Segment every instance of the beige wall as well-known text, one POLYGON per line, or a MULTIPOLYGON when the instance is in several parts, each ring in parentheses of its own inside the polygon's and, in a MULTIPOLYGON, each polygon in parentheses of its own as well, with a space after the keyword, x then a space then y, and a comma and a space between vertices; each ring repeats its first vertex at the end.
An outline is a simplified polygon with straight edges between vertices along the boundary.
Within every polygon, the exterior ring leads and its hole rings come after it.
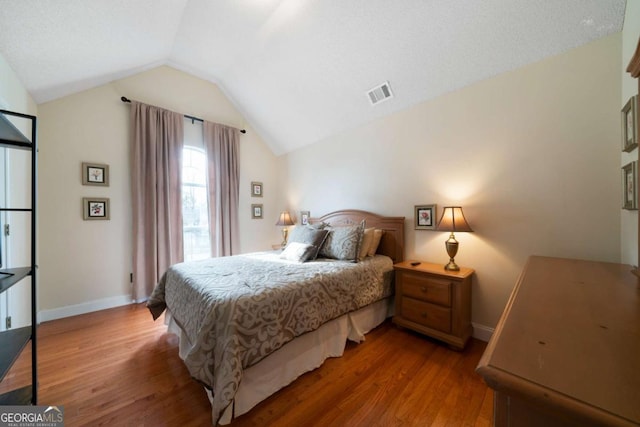
MULTIPOLYGON (((622 59, 621 63, 622 75, 622 98, 620 106, 623 107, 630 97, 638 93, 638 80, 632 78, 626 69, 638 45, 640 34, 640 1, 628 1, 626 8, 624 26, 622 36, 622 59)), ((622 253, 621 262, 634 265, 638 265, 638 211, 632 211, 621 209, 621 227, 622 253)), ((638 160, 638 148, 630 153, 622 152, 621 159, 621 167, 634 160, 638 160)))
POLYGON ((240 163, 241 177, 240 201, 241 247, 242 252, 268 249, 278 234, 274 225, 278 208, 275 204, 276 170, 274 157, 217 86, 169 67, 163 66, 116 82, 39 105, 40 125, 40 230, 41 248, 40 253, 41 313, 44 320, 126 303, 130 301, 131 243, 131 223, 129 165, 129 106, 120 101, 121 96, 213 121, 247 129, 248 133, 241 137, 240 163), (111 221, 82 221, 81 198, 87 196, 111 198, 111 221), (110 187, 81 186, 81 165, 84 161, 110 164, 110 187), (249 190, 251 180, 264 182, 266 196, 259 201, 265 205, 265 220, 251 220, 249 190))
POLYGON ((569 52, 473 85, 292 153, 279 160, 285 204, 295 211, 310 210, 313 216, 344 208, 353 208, 406 217, 406 258, 444 263, 448 260, 444 246, 447 233, 413 230, 413 205, 438 203, 438 214, 445 205, 461 205, 475 233, 457 233, 461 247, 456 262, 476 269, 473 292, 473 322, 479 325, 495 327, 516 280, 528 257, 533 254, 619 262, 620 256, 620 80, 621 36, 617 34, 569 52))

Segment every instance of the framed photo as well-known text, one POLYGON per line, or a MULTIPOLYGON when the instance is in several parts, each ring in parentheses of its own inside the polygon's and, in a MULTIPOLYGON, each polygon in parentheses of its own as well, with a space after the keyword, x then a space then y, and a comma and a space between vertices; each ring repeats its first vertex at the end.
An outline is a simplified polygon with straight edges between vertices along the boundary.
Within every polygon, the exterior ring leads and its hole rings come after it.
POLYGON ((109 198, 83 198, 83 220, 109 220, 110 218, 109 198))
POLYGON ((253 204, 251 205, 252 213, 252 219, 262 219, 263 217, 263 205, 261 204, 253 204))
POLYGON ((428 205, 415 205, 415 230, 435 230, 436 226, 437 218, 437 204, 432 204, 428 205))
POLYGON ((622 168, 623 197, 623 209, 634 210, 638 209, 638 204, 637 199, 638 195, 637 186, 637 161, 633 161, 622 168))
POLYGON ((637 102, 638 96, 632 96, 622 109, 622 134, 623 138, 622 143, 622 150, 626 152, 630 152, 638 146, 638 109, 637 102))
POLYGON ((263 197, 263 186, 262 182, 251 182, 251 196, 254 197, 263 197))
POLYGON ((309 223, 310 215, 310 211, 300 211, 300 221, 301 225, 308 225, 309 223))
POLYGON ((101 164, 82 162, 82 185, 109 186, 109 166, 105 164, 101 164))

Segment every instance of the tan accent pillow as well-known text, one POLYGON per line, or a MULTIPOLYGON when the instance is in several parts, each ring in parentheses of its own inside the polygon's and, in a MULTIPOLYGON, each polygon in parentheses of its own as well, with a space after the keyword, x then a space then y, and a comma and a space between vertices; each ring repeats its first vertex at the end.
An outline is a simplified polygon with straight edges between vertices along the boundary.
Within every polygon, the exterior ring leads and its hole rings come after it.
POLYGON ((375 228, 368 228, 364 230, 364 234, 361 241, 358 259, 361 260, 365 258, 368 254, 370 247, 373 242, 374 238, 374 234, 375 228))
POLYGON ((373 256, 375 255, 381 240, 384 231, 380 229, 375 229, 373 234, 373 238, 368 250, 367 256, 373 256))

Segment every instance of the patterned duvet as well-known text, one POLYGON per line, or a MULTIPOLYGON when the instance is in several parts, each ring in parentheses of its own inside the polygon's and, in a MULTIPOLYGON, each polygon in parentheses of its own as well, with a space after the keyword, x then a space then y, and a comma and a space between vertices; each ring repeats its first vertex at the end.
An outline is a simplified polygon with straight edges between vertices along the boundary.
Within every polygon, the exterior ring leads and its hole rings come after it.
POLYGON ((243 369, 253 365, 297 336, 316 329, 324 323, 386 297, 392 294, 392 262, 390 258, 378 255, 358 263, 320 259, 302 264, 279 259, 277 251, 256 253, 177 264, 168 270, 154 290, 147 304, 155 320, 167 307, 188 338, 189 350, 184 361, 192 376, 213 391, 212 413, 214 426, 222 412, 232 401, 242 378, 243 369))

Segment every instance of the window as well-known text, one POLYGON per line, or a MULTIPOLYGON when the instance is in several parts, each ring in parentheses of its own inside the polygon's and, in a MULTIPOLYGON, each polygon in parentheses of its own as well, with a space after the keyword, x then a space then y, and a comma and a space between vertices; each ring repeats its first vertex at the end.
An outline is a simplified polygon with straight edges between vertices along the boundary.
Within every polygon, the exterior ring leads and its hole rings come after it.
POLYGON ((202 149, 186 145, 183 149, 182 187, 183 232, 184 246, 184 260, 188 261, 209 258, 211 254, 210 236, 209 229, 208 200, 206 178, 207 174, 206 155, 202 149))

